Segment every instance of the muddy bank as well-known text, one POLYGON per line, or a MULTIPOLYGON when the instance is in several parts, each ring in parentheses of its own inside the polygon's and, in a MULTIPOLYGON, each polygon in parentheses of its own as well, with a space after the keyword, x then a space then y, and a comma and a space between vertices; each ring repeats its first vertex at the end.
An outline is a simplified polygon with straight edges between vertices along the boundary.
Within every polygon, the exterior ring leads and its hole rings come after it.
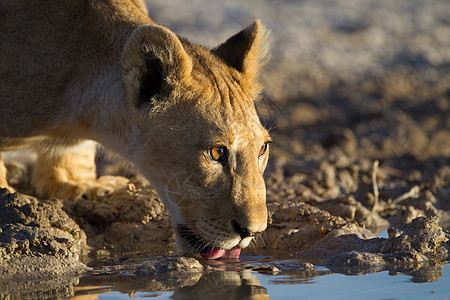
MULTIPOLYGON (((3 279, 22 276, 39 277, 79 273, 88 270, 79 259, 101 273, 127 269, 142 277, 159 276, 164 273, 169 276, 168 270, 173 269, 177 275, 177 269, 163 264, 154 265, 156 255, 173 254, 175 261, 180 260, 170 225, 169 216, 149 185, 134 186, 130 189, 122 190, 95 201, 81 199, 71 202, 65 202, 60 200, 44 201, 9 193, 4 190, 1 196, 2 213, 1 252, 3 279), (131 257, 150 254, 147 264, 132 263, 131 257), (102 269, 104 265, 116 266, 111 269, 102 269), (162 273, 157 268, 167 268, 162 273)), ((412 265, 416 268, 429 267, 431 263, 442 267, 448 259, 448 236, 438 224, 438 217, 421 217, 413 219, 411 223, 398 225, 388 229, 389 238, 380 238, 343 212, 340 216, 304 202, 288 201, 282 203, 269 203, 270 219, 264 238, 244 253, 269 255, 282 260, 294 259, 311 263, 311 269, 316 265, 327 265, 333 270, 345 273, 358 274, 388 269, 409 270, 412 265)), ((340 205, 353 212, 361 210, 359 203, 340 201, 340 205)), ((209 262, 212 266, 220 269, 221 263, 209 262)), ((194 259, 191 263, 198 264, 194 269, 199 272, 199 262, 194 259)), ((280 271, 284 268, 282 263, 276 266, 280 271)), ((263 266, 268 273, 275 270, 263 266)), ((249 265, 249 269, 261 267, 249 265)), ((347 211, 340 208, 338 212, 347 211)))
MULTIPOLYGON (((417 185, 396 197, 384 197, 380 192, 384 182, 389 183, 389 175, 384 173, 382 167, 368 163, 357 165, 345 158, 336 164, 326 160, 321 162, 296 160, 277 168, 276 163, 284 159, 279 147, 273 150, 275 162, 266 176, 268 191, 269 225, 262 239, 243 253, 270 256, 270 261, 239 264, 232 262, 211 262, 179 257, 168 213, 149 184, 138 175, 129 174, 131 182, 128 187, 95 200, 38 200, 32 197, 11 194, 3 189, 0 199, 1 240, 2 292, 5 296, 19 292, 21 283, 14 283, 12 287, 8 278, 28 277, 47 278, 57 275, 70 275, 66 281, 52 285, 42 279, 28 280, 26 289, 39 294, 54 290, 67 296, 75 293, 73 285, 82 287, 98 280, 110 281, 116 290, 131 291, 129 287, 147 282, 137 290, 153 291, 174 290, 180 293, 202 292, 203 287, 213 279, 238 292, 257 291, 264 295, 265 289, 254 281, 250 271, 272 274, 278 273, 312 277, 329 274, 318 266, 325 266, 332 271, 347 274, 364 274, 386 270, 410 274, 416 282, 437 281, 442 275, 441 269, 449 259, 448 235, 444 233, 441 226, 448 226, 447 212, 439 208, 439 199, 432 194, 445 188, 447 172, 445 167, 425 186, 417 189, 417 185), (379 238, 376 234, 379 230, 387 227, 390 223, 397 225, 388 229, 389 239, 379 238), (78 283, 79 273, 92 275, 78 283), (123 287, 114 282, 119 279, 127 283, 123 287), (378 188, 378 198, 375 202, 375 195, 378 188), (168 258, 157 255, 174 255, 168 258), (184 289, 185 285, 195 289, 184 289)), ((15 187, 28 186, 29 176, 18 176, 15 187)), ((110 171, 117 168, 104 168, 110 171)), ((28 172, 15 172, 22 175, 28 172)))
MULTIPOLYGON (((289 256, 329 267, 333 271, 346 274, 365 274, 387 269, 401 271, 416 270, 426 267, 435 266, 439 269, 450 259, 449 254, 450 246, 448 242, 450 235, 444 232, 437 222, 437 217, 417 217, 412 222, 391 227, 387 230, 389 238, 381 238, 354 222, 346 222, 343 218, 332 215, 328 212, 302 202, 282 205, 275 210, 272 216, 272 223, 267 231, 267 239, 270 243, 267 248, 276 250, 277 254, 283 256, 289 256)), ((439 278, 429 277, 428 282, 439 278)))
POLYGON ((169 215, 153 189, 143 180, 136 178, 130 182, 127 189, 120 190, 95 201, 80 199, 73 201, 64 201, 63 209, 83 228, 88 237, 88 243, 94 249, 86 259, 89 260, 104 259, 121 255, 145 254, 158 255, 168 255, 177 253, 173 232, 169 215))
POLYGON ((90 249, 86 242, 86 236, 84 232, 62 209, 62 202, 58 200, 52 201, 39 201, 34 198, 22 196, 18 194, 11 194, 5 189, 0 189, 0 281, 30 277, 48 277, 79 274, 89 269, 79 261, 80 255, 88 253, 90 249))

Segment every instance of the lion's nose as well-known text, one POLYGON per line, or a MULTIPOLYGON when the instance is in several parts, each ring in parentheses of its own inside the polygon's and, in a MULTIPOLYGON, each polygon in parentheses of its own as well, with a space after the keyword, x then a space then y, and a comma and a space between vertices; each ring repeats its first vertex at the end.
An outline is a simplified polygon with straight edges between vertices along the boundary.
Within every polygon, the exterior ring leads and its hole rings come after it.
POLYGON ((249 237, 256 237, 262 233, 262 231, 255 232, 248 229, 249 228, 244 228, 240 226, 240 225, 236 220, 232 220, 231 223, 232 227, 235 232, 239 234, 242 239, 249 237))

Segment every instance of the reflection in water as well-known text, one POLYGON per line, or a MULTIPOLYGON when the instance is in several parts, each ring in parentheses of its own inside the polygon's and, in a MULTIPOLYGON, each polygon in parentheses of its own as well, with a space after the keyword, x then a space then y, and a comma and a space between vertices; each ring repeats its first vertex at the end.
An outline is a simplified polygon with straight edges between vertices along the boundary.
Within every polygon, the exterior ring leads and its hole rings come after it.
POLYGON ((261 286, 257 277, 248 270, 238 271, 214 271, 202 277, 195 285, 183 287, 175 289, 173 297, 175 299, 269 299, 266 288, 261 286))
POLYGON ((334 265, 329 267, 332 272, 349 275, 363 275, 389 270, 389 275, 393 276, 401 274, 406 274, 412 277, 411 281, 418 283, 439 281, 443 275, 442 270, 447 262, 428 260, 430 261, 418 262, 404 262, 385 266, 381 265, 364 265, 354 266, 356 265, 344 266, 334 265))
MULTIPOLYGON (((319 275, 323 282, 327 282, 326 275, 334 273, 325 268, 310 267, 306 264, 295 260, 274 261, 269 258, 248 257, 245 262, 233 261, 202 261, 209 265, 204 273, 193 273, 188 276, 170 277, 158 276, 151 278, 140 278, 133 275, 136 265, 122 265, 114 271, 90 276, 33 281, 27 280, 12 280, 6 281, 0 277, 0 299, 61 299, 71 297, 75 299, 97 299, 98 295, 106 295, 114 290, 116 299, 127 299, 137 297, 171 297, 175 299, 269 299, 269 294, 273 291, 278 289, 295 288, 295 284, 299 290, 305 290, 306 286, 316 286, 319 275), (171 294, 164 293, 169 290, 171 294), (279 270, 279 274, 273 270, 279 270)), ((443 263, 430 263, 423 265, 389 269, 389 275, 406 274, 411 276, 410 285, 414 282, 424 282, 437 281, 443 277, 443 263)), ((350 282, 358 276, 345 276, 345 282, 350 282)), ((390 283, 392 276, 384 276, 385 284, 390 283)), ((446 273, 450 273, 450 266, 448 266, 446 273)), ((342 269, 340 273, 349 274, 342 269)), ((364 274, 360 269, 359 274, 364 274)), ((354 275, 359 273, 354 271, 354 275)))
POLYGON ((139 279, 134 276, 117 274, 88 276, 80 279, 80 283, 75 289, 75 295, 74 299, 86 299, 87 294, 93 296, 114 290, 131 296, 136 294, 145 292, 147 297, 150 295, 159 296, 153 292, 167 291, 172 290, 174 299, 269 299, 266 288, 261 286, 257 277, 249 270, 243 269, 239 266, 235 266, 223 263, 218 265, 219 269, 211 269, 205 274, 193 274, 188 279, 187 277, 182 280, 174 280, 173 278, 139 279))
POLYGON ((79 284, 79 277, 59 277, 50 279, 42 278, 33 280, 27 279, 12 279, 4 282, 4 278, 0 278, 0 299, 44 299, 67 298, 74 295, 74 286, 79 284))
POLYGON ((411 281, 416 283, 433 282, 437 281, 443 277, 443 271, 442 273, 443 267, 447 264, 444 262, 439 262, 429 261, 425 266, 412 268, 408 270, 403 269, 390 270, 389 275, 407 274, 412 277, 411 281))

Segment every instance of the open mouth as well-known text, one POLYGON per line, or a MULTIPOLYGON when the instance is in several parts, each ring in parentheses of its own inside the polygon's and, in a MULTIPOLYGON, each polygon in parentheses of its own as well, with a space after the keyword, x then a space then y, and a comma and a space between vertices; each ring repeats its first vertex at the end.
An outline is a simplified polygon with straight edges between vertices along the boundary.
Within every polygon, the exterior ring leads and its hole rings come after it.
POLYGON ((241 250, 240 246, 236 246, 228 250, 211 247, 205 244, 202 239, 196 236, 194 232, 188 227, 184 225, 178 225, 178 229, 180 236, 190 244, 194 249, 198 249, 201 251, 200 254, 203 258, 207 259, 228 258, 239 258, 241 250))

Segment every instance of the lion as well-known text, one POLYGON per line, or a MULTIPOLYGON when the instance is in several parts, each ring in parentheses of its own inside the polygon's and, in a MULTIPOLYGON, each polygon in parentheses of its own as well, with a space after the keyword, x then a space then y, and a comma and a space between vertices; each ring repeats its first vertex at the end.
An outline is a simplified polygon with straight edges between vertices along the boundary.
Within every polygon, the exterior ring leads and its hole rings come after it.
MULTIPOLYGON (((258 71, 264 60, 266 32, 259 19, 212 50, 190 42, 150 19, 145 2, 136 0, 51 0, 15 1, 8 0, 0 2, 0 26, 2 34, 0 41, 0 120, 0 152, 27 147, 35 149, 38 154, 32 181, 36 194, 40 197, 70 199, 81 197, 94 198, 125 185, 127 178, 107 176, 97 178, 94 159, 97 143, 135 164, 141 173, 148 179, 170 213, 177 241, 184 254, 212 259, 223 257, 236 258, 267 226, 266 192, 263 175, 268 159, 270 136, 259 120, 255 104, 263 88, 258 80, 258 71)), ((0 159, 0 186, 13 190, 7 183, 5 165, 0 159)))

